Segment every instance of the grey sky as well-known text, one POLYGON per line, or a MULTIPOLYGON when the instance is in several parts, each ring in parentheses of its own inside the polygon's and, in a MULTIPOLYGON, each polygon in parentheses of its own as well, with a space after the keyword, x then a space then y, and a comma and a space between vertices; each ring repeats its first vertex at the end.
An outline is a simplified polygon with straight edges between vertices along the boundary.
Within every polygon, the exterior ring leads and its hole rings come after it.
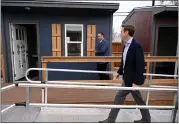
MULTIPOLYGON (((120 9, 115 12, 130 12, 133 8, 137 7, 141 7, 150 6, 152 5, 152 0, 140 1, 116 1, 118 0, 114 1, 110 0, 106 1, 96 1, 98 0, 92 1, 86 1, 88 0, 82 2, 101 2, 114 3, 118 3, 120 4, 119 8, 120 9)), ((129 13, 114 13, 113 20, 113 27, 115 32, 119 32, 120 31, 120 27, 122 23, 122 21, 127 17, 125 16, 115 16, 118 15, 126 15, 129 13)), ((155 5, 161 5, 161 2, 158 0, 156 0, 155 5)), ((167 1, 162 4, 171 4, 171 2, 167 1)))
MULTIPOLYGON (((133 8, 138 7, 150 6, 152 5, 152 1, 119 1, 120 4, 119 9, 117 12, 130 12, 133 8)), ((122 14, 118 13, 119 14, 114 13, 113 22, 113 27, 116 32, 119 32, 121 24, 122 24, 122 21, 127 17, 125 16, 115 16, 118 15, 127 15, 127 13, 122 14)), ((161 2, 160 1, 156 1, 155 5, 156 4, 157 5, 161 5, 161 2)), ((163 3, 166 4, 170 4, 170 2, 166 1, 168 2, 163 3)))
MULTIPOLYGON (((151 6, 152 2, 150 1, 119 1, 120 4, 119 9, 117 12, 129 12, 134 8, 137 7, 147 6, 151 6)), ((125 16, 116 16, 120 14, 120 15, 127 15, 128 13, 121 14, 119 13, 118 14, 114 13, 113 22, 113 27, 116 32, 119 32, 121 24, 122 24, 122 21, 127 17, 125 16)))

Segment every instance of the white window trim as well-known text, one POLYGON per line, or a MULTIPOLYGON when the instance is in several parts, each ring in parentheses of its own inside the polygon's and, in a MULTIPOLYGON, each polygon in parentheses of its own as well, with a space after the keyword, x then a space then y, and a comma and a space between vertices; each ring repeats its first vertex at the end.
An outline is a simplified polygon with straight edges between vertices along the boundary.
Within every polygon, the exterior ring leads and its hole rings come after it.
POLYGON ((65 24, 65 56, 68 56, 68 51, 67 44, 70 43, 80 43, 81 45, 81 56, 83 56, 83 24, 65 24), (82 28, 82 41, 67 41, 66 38, 67 36, 66 31, 66 27, 69 26, 81 26, 82 28))
POLYGON ((82 43, 82 41, 66 41, 66 43, 82 43))

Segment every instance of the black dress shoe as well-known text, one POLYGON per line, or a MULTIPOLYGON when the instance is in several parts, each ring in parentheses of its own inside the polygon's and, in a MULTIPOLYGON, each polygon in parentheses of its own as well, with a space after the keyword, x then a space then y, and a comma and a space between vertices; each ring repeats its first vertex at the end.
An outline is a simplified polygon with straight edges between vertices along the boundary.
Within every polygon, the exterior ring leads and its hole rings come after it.
POLYGON ((134 123, 151 123, 151 120, 146 120, 143 119, 139 120, 135 120, 134 123))
POLYGON ((99 123, 115 123, 115 121, 107 119, 106 120, 100 121, 97 122, 99 123))

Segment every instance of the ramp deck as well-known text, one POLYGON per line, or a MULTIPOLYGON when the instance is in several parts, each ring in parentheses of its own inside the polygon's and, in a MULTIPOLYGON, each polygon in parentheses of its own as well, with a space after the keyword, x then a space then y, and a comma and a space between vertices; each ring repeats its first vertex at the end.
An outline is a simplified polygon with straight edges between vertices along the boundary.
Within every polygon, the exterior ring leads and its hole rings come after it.
MULTIPOLYGON (((42 107, 44 108, 36 107, 31 107, 27 109, 27 108, 20 106, 15 106, 15 107, 8 111, 2 114, 2 122, 74 122, 78 123, 85 122, 91 122, 96 123, 100 120, 106 119, 110 110, 111 109, 105 109, 85 108, 49 108, 42 107)), ((121 110, 118 115, 116 122, 121 123, 132 122, 141 118, 140 111, 137 109, 121 109, 121 110)), ((170 122, 171 112, 171 110, 150 110, 152 122, 170 122)), ((2 108, 3 109, 9 105, 3 105, 2 108)), ((177 119, 176 117, 176 122, 178 122, 178 118, 177 119)), ((178 114, 177 113, 177 118, 178 116, 178 114)))

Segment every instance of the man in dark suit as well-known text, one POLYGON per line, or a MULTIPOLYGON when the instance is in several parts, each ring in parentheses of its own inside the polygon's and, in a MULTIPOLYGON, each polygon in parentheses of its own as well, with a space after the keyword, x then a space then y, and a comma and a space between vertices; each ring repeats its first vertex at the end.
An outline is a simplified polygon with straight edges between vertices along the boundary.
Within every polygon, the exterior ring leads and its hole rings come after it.
MULTIPOLYGON (((104 39, 104 35, 103 32, 99 32, 101 33, 98 33, 98 40, 96 44, 96 56, 109 56, 109 47, 108 42, 104 39)), ((106 71, 108 63, 106 62, 98 62, 97 65, 97 70, 100 71, 106 71)), ((99 73, 100 80, 109 80, 109 75, 105 74, 99 73)))
MULTIPOLYGON (((122 25, 120 36, 124 42, 123 54, 122 55, 121 64, 119 69, 117 72, 116 78, 120 78, 119 77, 121 74, 123 77, 124 83, 121 85, 124 87, 137 87, 143 84, 144 82, 144 77, 143 72, 144 74, 145 66, 144 55, 143 50, 141 46, 133 37, 135 30, 133 26, 129 25, 122 25)), ((144 102, 140 93, 138 90, 131 90, 133 91, 125 90, 119 90, 116 95, 115 97, 114 104, 117 105, 123 104, 126 97, 129 93, 131 93, 135 101, 138 105, 145 105, 145 102, 144 102)), ((107 119, 103 121, 99 121, 99 123, 108 123, 112 122, 114 123, 117 117, 118 113, 120 109, 118 108, 112 108, 107 119)), ((141 120, 133 121, 136 123, 146 123, 144 122, 150 123, 151 121, 151 119, 150 114, 148 109, 140 109, 140 111, 142 115, 142 119, 141 120)))

